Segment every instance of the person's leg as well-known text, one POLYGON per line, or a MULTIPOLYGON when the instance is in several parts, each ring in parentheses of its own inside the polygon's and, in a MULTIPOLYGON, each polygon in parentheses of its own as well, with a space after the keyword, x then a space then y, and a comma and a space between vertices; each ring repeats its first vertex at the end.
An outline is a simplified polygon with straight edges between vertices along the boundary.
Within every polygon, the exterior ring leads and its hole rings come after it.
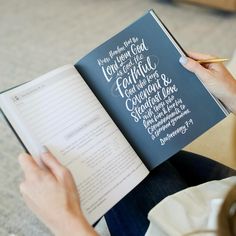
POLYGON ((189 152, 184 151, 180 151, 180 152, 176 154, 168 160, 176 169, 189 186, 193 186, 201 184, 210 181, 214 180, 218 180, 232 176, 236 175, 236 170, 234 170, 222 164, 215 161, 199 155, 189 152))
POLYGON ((153 170, 150 175, 109 211, 105 216, 106 221, 110 232, 112 236, 135 235, 135 236, 144 235, 148 227, 149 223, 147 216, 149 211, 158 203, 167 196, 168 196, 188 187, 184 180, 181 177, 172 165, 167 161, 153 170))

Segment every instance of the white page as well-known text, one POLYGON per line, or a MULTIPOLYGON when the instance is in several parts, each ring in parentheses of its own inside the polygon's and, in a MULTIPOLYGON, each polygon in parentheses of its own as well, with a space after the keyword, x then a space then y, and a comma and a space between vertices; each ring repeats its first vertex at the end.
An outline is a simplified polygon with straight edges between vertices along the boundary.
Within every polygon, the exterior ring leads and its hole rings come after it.
POLYGON ((35 80, 7 92, 0 96, 0 104, 4 112, 17 133, 29 151, 34 157, 39 158, 39 145, 46 145, 53 154, 65 165, 71 170, 80 193, 82 208, 87 218, 91 224, 97 220, 141 181, 148 173, 148 171, 122 134, 88 87, 77 71, 73 66, 68 65, 51 72, 35 80))

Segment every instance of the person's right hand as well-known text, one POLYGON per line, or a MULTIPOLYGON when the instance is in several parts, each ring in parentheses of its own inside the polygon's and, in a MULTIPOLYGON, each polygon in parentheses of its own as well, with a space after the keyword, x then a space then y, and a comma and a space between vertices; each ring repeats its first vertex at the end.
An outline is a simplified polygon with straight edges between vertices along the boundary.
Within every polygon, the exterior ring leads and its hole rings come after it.
POLYGON ((213 56, 197 53, 189 53, 188 56, 190 57, 181 57, 180 62, 186 69, 196 74, 196 75, 203 83, 209 91, 223 103, 227 107, 236 115, 236 81, 230 73, 225 67, 222 63, 211 63, 204 65, 199 64, 196 60, 202 60, 215 58, 213 56))

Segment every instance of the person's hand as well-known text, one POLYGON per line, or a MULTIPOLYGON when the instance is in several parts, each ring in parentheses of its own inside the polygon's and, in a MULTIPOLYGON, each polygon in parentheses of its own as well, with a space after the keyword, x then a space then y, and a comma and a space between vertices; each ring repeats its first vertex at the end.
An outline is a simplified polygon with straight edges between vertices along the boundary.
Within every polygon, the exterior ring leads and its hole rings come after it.
POLYGON ((181 57, 180 62, 186 69, 196 74, 196 75, 203 83, 210 92, 222 102, 223 102, 225 106, 229 108, 236 115, 236 81, 230 73, 225 67, 222 63, 210 63, 203 66, 199 64, 196 60, 202 60, 215 58, 213 56, 197 53, 189 53, 188 56, 190 57, 181 57))
POLYGON ((82 213, 80 205, 79 196, 72 176, 68 169, 61 165, 55 157, 47 151, 41 155, 45 168, 40 168, 29 154, 21 154, 19 157, 19 162, 24 172, 25 180, 20 185, 20 190, 27 205, 48 228, 57 236, 90 235, 97 235, 93 229, 86 220, 82 213))

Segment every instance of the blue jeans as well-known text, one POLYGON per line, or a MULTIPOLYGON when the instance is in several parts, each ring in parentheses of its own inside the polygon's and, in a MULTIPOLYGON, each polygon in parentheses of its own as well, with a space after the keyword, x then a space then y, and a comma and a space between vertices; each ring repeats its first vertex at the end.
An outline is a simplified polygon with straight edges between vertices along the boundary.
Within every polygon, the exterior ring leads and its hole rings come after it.
POLYGON ((219 180, 231 176, 236 175, 236 171, 217 162, 193 153, 181 151, 175 155, 152 171, 142 182, 111 209, 105 216, 106 221, 110 232, 112 236, 135 236, 144 235, 149 225, 147 217, 149 211, 164 198, 170 195, 189 187, 213 180, 219 180))

